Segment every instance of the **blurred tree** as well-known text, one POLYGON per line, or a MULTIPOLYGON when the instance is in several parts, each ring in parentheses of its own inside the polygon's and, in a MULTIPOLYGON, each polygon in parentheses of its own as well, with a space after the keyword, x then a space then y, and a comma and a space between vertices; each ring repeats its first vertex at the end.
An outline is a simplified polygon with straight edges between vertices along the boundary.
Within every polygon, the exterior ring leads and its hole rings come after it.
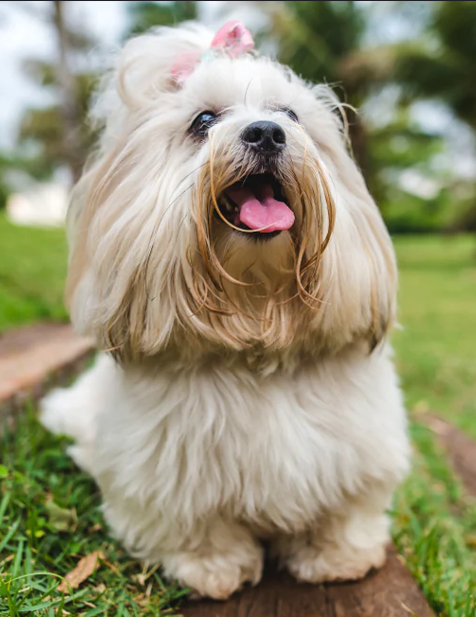
MULTIPOLYGON (((96 137, 87 121, 87 114, 97 77, 96 71, 77 70, 78 60, 91 50, 96 43, 86 32, 72 27, 67 18, 66 2, 54 1, 49 3, 52 9, 48 14, 33 8, 35 17, 46 20, 54 31, 57 44, 57 53, 54 63, 31 59, 26 62, 25 67, 30 76, 40 85, 54 92, 58 102, 49 107, 29 109, 25 112, 19 131, 19 142, 24 145, 33 145, 35 154, 24 161, 24 167, 37 178, 47 178, 57 166, 67 164, 74 182, 79 178, 85 160, 96 137)), ((155 25, 169 25, 197 17, 197 2, 129 2, 131 24, 127 36, 141 32, 155 25)), ((18 3, 23 10, 30 10, 30 5, 18 3)))
MULTIPOLYGON (((476 136, 476 3, 456 0, 442 0, 434 2, 399 2, 407 12, 425 7, 425 26, 422 33, 418 38, 380 47, 378 53, 371 49, 359 49, 347 62, 343 69, 348 81, 360 83, 361 79, 372 79, 376 83, 395 83, 400 89, 400 100, 406 103, 423 99, 432 99, 442 101, 458 119, 467 125, 476 136)), ((476 183, 472 202, 466 198, 467 208, 455 209, 455 220, 448 224, 456 229, 476 230, 476 183)))
POLYGON ((169 26, 176 25, 180 22, 197 19, 198 15, 198 2, 194 1, 181 1, 163 2, 141 1, 129 2, 129 13, 131 20, 131 24, 129 30, 129 34, 138 34, 143 32, 154 26, 162 25, 169 26))
MULTIPOLYGON (((396 59, 396 74, 406 88, 407 95, 417 98, 436 98, 446 103, 458 119, 467 124, 476 136, 476 2, 450 1, 432 2, 433 10, 425 35, 419 43, 404 50, 396 59)), ((473 191, 473 199, 467 206, 458 212, 450 226, 455 229, 463 229, 476 231, 476 184, 473 191)))
MULTIPOLYGON (((380 83, 395 82, 401 87, 401 96, 406 101, 432 98, 444 101, 459 119, 466 123, 476 132, 476 89, 474 85, 476 77, 476 2, 453 0, 442 0, 426 3, 430 8, 424 31, 419 38, 373 48, 361 48, 347 59, 343 67, 343 75, 344 83, 349 83, 351 90, 364 80, 380 83)), ((404 2, 405 8, 413 2, 404 2)))
POLYGON ((433 9, 426 31, 417 43, 397 47, 395 59, 395 75, 406 88, 407 95, 417 98, 437 98, 444 101, 454 112, 459 119, 466 123, 476 132, 476 2, 445 0, 430 3, 433 9))
POLYGON ((390 122, 382 126, 373 126, 369 132, 368 149, 369 167, 373 172, 368 181, 370 191, 380 208, 389 229, 392 233, 434 231, 440 229, 445 222, 449 203, 441 182, 431 179, 433 175, 432 165, 435 155, 441 152, 445 140, 440 136, 428 134, 412 122, 408 107, 401 106, 390 122), (402 177, 410 171, 413 179, 418 179, 418 184, 426 185, 426 196, 418 195, 405 188, 402 177))
MULTIPOLYGON (((45 20, 55 33, 57 53, 53 63, 30 58, 25 64, 25 68, 30 76, 40 85, 53 92, 58 102, 51 106, 26 110, 20 126, 19 141, 21 145, 33 145, 34 154, 25 162, 28 171, 38 178, 48 177, 57 166, 65 165, 70 169, 72 180, 76 181, 79 177, 85 160, 94 138, 86 119, 92 92, 97 77, 94 71, 79 71, 73 69, 74 60, 90 51, 96 42, 84 32, 72 28, 65 15, 65 6, 69 3, 60 1, 49 2, 51 8, 49 12, 38 13, 35 8, 35 17, 45 20)), ((29 5, 23 5, 24 10, 29 10, 29 5)))
POLYGON ((54 71, 55 80, 60 89, 61 99, 62 134, 62 148, 64 157, 71 170, 74 180, 79 179, 83 162, 82 146, 84 141, 81 137, 82 118, 79 100, 79 90, 77 82, 71 70, 69 59, 70 49, 78 37, 73 38, 69 36, 68 30, 65 19, 65 2, 58 0, 53 0, 54 14, 53 23, 56 31, 58 54, 58 59, 54 71))
POLYGON ((0 154, 0 211, 5 208, 8 197, 9 192, 7 184, 4 177, 5 173, 10 166, 10 160, 4 155, 0 154))
POLYGON ((411 120, 408 107, 399 108, 392 120, 385 125, 372 127, 369 142, 369 154, 370 168, 375 171, 375 176, 371 177, 369 182, 371 190, 377 202, 385 202, 390 185, 396 183, 396 178, 401 172, 410 168, 420 172, 424 175, 428 173, 428 168, 434 156, 441 151, 443 144, 442 138, 424 131, 411 120))
MULTIPOLYGON (((85 160, 94 140, 94 134, 87 122, 87 114, 94 85, 98 79, 95 73, 84 73, 79 75, 75 75, 73 81, 75 85, 74 93, 76 108, 73 115, 68 115, 68 123, 66 124, 64 108, 61 103, 49 107, 30 109, 26 110, 20 125, 19 136, 19 142, 25 144, 32 143, 36 146, 34 155, 26 158, 24 165, 34 178, 43 179, 51 175, 57 167, 65 164, 69 167, 73 181, 78 179, 85 160)), ((51 87, 56 89, 56 84, 52 82, 51 87)), ((47 81, 43 81, 43 85, 47 85, 47 81)), ((36 78, 40 78, 39 71, 36 78)), ((47 71, 49 66, 44 66, 47 71)))

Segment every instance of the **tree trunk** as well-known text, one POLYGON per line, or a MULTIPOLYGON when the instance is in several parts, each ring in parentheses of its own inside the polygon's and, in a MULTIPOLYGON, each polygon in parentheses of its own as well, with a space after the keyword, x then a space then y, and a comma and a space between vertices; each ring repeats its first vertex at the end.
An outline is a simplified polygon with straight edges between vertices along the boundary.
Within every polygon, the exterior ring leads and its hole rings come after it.
POLYGON ((70 69, 68 59, 68 39, 65 24, 64 10, 66 2, 54 0, 54 24, 56 31, 58 47, 57 80, 61 92, 63 121, 63 147, 65 162, 71 170, 72 178, 75 183, 79 179, 82 169, 81 153, 82 149, 80 128, 81 118, 74 76, 70 69))

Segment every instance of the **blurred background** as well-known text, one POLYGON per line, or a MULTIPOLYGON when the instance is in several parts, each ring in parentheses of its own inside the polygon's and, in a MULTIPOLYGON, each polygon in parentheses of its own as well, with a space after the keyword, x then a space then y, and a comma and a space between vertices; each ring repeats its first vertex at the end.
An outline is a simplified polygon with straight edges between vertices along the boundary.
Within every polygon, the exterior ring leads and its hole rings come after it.
POLYGON ((13 221, 58 225, 63 217, 69 184, 77 178, 94 137, 85 120, 93 89, 111 51, 132 35, 158 24, 174 24, 187 19, 199 19, 215 28, 231 17, 243 19, 256 36, 259 48, 274 56, 310 81, 329 83, 341 98, 361 111, 359 116, 349 112, 352 149, 392 233, 452 233, 476 230, 476 153, 474 139, 476 128, 476 94, 474 68, 476 64, 476 2, 346 2, 126 2, 108 1, 26 2, 16 1, 0 3, 0 89, 0 206, 13 221))

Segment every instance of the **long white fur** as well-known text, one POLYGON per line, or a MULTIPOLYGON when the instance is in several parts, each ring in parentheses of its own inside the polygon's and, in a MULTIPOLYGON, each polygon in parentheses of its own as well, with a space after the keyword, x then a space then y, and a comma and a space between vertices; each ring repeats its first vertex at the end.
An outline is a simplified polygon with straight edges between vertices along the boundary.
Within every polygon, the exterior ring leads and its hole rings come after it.
MULTIPOLYGON (((181 88, 170 79, 170 68, 180 53, 207 49, 212 35, 196 25, 142 36, 128 43, 97 105, 96 116, 106 124, 97 156, 78 187, 70 213, 70 303, 73 322, 80 331, 95 335, 100 347, 113 343, 121 363, 106 355, 70 389, 54 391, 42 403, 42 422, 53 431, 72 435, 77 442, 70 451, 77 463, 93 475, 102 490, 105 516, 113 532, 137 558, 162 562, 166 575, 204 595, 225 599, 246 581, 258 582, 264 556, 259 539, 270 538, 275 555, 301 580, 317 581, 359 578, 384 561, 388 530, 387 514, 394 488, 408 470, 409 452, 404 409, 386 335, 394 317, 396 288, 395 258, 385 226, 346 147, 331 93, 325 87, 309 87, 287 69, 262 57, 220 58, 201 63, 181 88), (221 160, 240 166, 240 130, 257 119, 271 119, 282 124, 288 140, 288 173, 303 174, 303 182, 318 182, 317 174, 302 171, 307 159, 318 161, 330 180, 335 206, 335 227, 321 261, 314 287, 320 304, 313 309, 288 295, 294 290, 294 241, 288 232, 261 244, 218 223, 211 232, 218 256, 231 277, 250 281, 263 296, 228 282, 224 291, 216 290, 223 305, 229 300, 244 309, 228 316, 197 310, 189 296, 195 272, 206 274, 197 247, 195 211, 200 175, 210 157, 210 142, 219 144, 221 160), (207 108, 226 112, 203 144, 192 139, 186 132, 194 116, 207 108), (288 106, 298 115, 298 127, 280 109, 288 106)), ((315 204, 322 227, 330 226, 321 202, 315 204)), ((296 217, 303 216, 296 196, 296 217)))

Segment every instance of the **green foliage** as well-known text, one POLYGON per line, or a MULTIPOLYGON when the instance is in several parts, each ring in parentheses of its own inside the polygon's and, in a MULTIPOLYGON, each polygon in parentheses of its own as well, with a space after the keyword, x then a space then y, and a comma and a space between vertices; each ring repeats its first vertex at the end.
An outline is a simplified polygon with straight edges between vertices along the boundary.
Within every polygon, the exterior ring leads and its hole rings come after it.
POLYGON ((1 162, 0 165, 0 212, 5 208, 9 193, 9 190, 3 178, 3 169, 1 166, 1 162))
POLYGON ((433 199, 425 199, 408 193, 396 187, 393 183, 389 182, 383 214, 387 227, 392 234, 422 233, 422 234, 439 232, 443 228, 448 217, 448 211, 451 207, 451 201, 443 198, 442 193, 433 199))
POLYGON ((445 101, 459 118, 476 130, 476 91, 474 87, 474 68, 476 61, 476 2, 447 0, 433 3, 434 7, 427 29, 427 35, 416 45, 402 48, 396 58, 396 76, 409 90, 414 97, 434 97, 445 101))
POLYGON ((74 180, 78 180, 82 168, 94 140, 94 135, 86 120, 92 92, 97 76, 92 71, 79 71, 72 68, 78 64, 78 59, 93 48, 96 42, 84 29, 72 27, 68 20, 68 2, 50 2, 50 10, 41 15, 45 25, 49 26, 55 41, 56 55, 51 63, 33 57, 24 61, 24 70, 37 84, 49 91, 57 102, 50 107, 27 109, 22 120, 18 137, 19 155, 25 159, 28 171, 38 179, 48 178, 58 166, 68 166, 74 180))
MULTIPOLYGON (((27 109, 21 122, 18 138, 23 150, 27 144, 32 143, 36 145, 39 150, 35 156, 26 158, 24 165, 31 175, 38 179, 48 178, 58 166, 64 165, 66 158, 65 144, 64 140, 63 111, 60 104, 49 106, 51 107, 27 109)), ((98 75, 89 72, 75 75, 74 79, 78 106, 81 120, 77 130, 79 146, 78 159, 85 161, 97 137, 96 133, 92 129, 87 119, 93 92, 98 80, 98 75)), ((54 80, 54 67, 45 63, 41 63, 43 72, 44 84, 50 87, 56 87, 54 80)))
POLYGON ((380 208, 390 233, 409 233, 413 232, 426 233, 439 231, 448 224, 453 202, 448 191, 434 181, 435 188, 430 198, 408 193, 401 185, 399 178, 401 173, 408 169, 424 178, 432 177, 431 164, 434 156, 442 151, 445 142, 441 137, 424 132, 409 119, 407 109, 402 107, 396 117, 386 125, 372 128, 369 138, 368 155, 368 166, 369 172, 368 183, 370 191, 380 208))
POLYGON ((11 158, 0 154, 0 213, 5 208, 9 194, 9 189, 7 183, 5 179, 6 172, 13 166, 13 162, 11 158))
POLYGON ((182 22, 197 19, 197 2, 193 1, 151 2, 147 1, 129 2, 129 12, 132 23, 130 29, 130 34, 138 34, 147 30, 152 27, 161 25, 166 26, 176 25, 182 22))
POLYGON ((8 188, 3 181, 4 180, 0 180, 0 211, 4 209, 8 198, 9 192, 8 188))
POLYGON ((406 110, 401 110, 397 117, 387 124, 381 127, 372 128, 372 137, 371 142, 373 165, 375 169, 382 169, 401 170, 409 168, 425 170, 429 160, 442 150, 442 139, 423 131, 412 123, 406 110))
POLYGON ((353 50, 360 46, 365 24, 363 13, 354 1, 294 2, 284 2, 285 11, 277 13, 270 32, 280 40, 279 58, 283 63, 289 65, 306 79, 311 81, 333 83, 341 81, 341 64, 353 50))
MULTIPOLYGON (((432 99, 441 101, 447 105, 449 109, 475 133, 476 129, 476 90, 474 86, 476 55, 476 2, 446 1, 429 2, 429 9, 425 31, 418 40, 392 45, 381 50, 381 58, 376 54, 360 53, 353 63, 354 74, 360 75, 366 71, 375 74, 379 72, 379 67, 384 57, 388 73, 380 75, 380 80, 399 84, 402 100, 411 101, 423 99, 432 99)), ((446 201, 448 209, 453 210, 452 215, 448 212, 443 218, 442 228, 472 230, 476 228, 476 194, 471 203, 462 203, 454 191, 452 197, 446 201)))

